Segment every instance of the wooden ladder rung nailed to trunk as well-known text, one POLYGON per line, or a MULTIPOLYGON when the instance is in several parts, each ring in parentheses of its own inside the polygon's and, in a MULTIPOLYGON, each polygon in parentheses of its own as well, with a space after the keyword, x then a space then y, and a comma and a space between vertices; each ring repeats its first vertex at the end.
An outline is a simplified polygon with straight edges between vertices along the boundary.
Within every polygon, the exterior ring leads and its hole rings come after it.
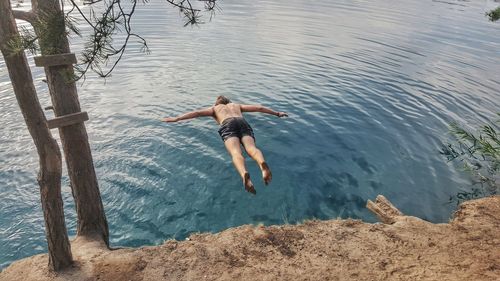
POLYGON ((34 57, 35 65, 39 67, 44 67, 62 65, 67 65, 76 64, 77 60, 75 54, 71 53, 68 53, 64 54, 60 54, 50 55, 40 56, 34 57))
POLYGON ((87 112, 76 112, 78 113, 74 113, 62 116, 57 117, 53 119, 47 120, 47 124, 49 128, 49 129, 58 128, 75 124, 83 122, 89 120, 89 118, 87 112))

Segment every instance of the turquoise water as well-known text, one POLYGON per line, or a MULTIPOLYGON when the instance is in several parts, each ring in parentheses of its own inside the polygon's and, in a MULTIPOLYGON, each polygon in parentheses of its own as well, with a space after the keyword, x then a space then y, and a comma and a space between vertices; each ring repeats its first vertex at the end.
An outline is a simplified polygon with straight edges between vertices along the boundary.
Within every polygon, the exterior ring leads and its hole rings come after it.
MULTIPOLYGON (((370 221, 376 220, 364 207, 367 199, 383 194, 404 212, 434 222, 446 222, 456 206, 448 198, 458 192, 470 190, 469 179, 457 169, 447 164, 438 153, 442 140, 446 140, 447 124, 454 120, 469 124, 477 124, 492 120, 500 108, 500 24, 489 23, 483 13, 499 4, 492 1, 402 1, 398 0, 356 1, 242 1, 226 0, 220 3, 222 9, 211 22, 198 27, 184 27, 178 12, 159 0, 140 7, 133 24, 134 31, 146 37, 152 53, 144 56, 133 44, 112 77, 105 81, 90 75, 79 91, 82 107, 91 115, 87 125, 113 246, 135 246, 159 244, 170 238, 182 239, 194 232, 217 231, 244 224, 272 224, 295 223, 310 218, 352 217, 370 221), (283 119, 261 114, 248 114, 247 119, 254 128, 257 140, 273 171, 273 183, 265 188, 255 164, 247 160, 258 193, 255 197, 245 192, 217 133, 217 125, 209 118, 174 124, 160 123, 159 118, 211 105, 220 93, 242 103, 260 103, 289 114, 291 118, 283 119)), ((17 259, 47 251, 37 183, 37 156, 12 93, 4 63, 0 60, 0 116, 2 123, 0 140, 0 269, 17 259)), ((67 224, 71 236, 75 234, 75 212, 66 176, 63 191, 67 224)), ((42 106, 50 105, 41 70, 33 68, 42 106)), ((78 50, 79 38, 73 38, 74 50, 78 50)))

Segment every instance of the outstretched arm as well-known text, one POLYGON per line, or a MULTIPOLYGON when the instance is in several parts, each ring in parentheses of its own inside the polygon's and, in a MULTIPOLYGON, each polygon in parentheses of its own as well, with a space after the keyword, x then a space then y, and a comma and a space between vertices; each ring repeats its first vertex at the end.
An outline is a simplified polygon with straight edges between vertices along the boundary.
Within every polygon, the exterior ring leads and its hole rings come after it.
POLYGON ((163 117, 162 122, 175 122, 188 119, 207 116, 213 116, 214 112, 212 107, 209 108, 203 109, 186 113, 176 117, 170 117, 164 118, 163 117))
POLYGON ((261 105, 240 105, 240 108, 242 112, 260 112, 269 114, 274 115, 280 117, 288 117, 288 114, 284 112, 278 112, 271 109, 263 106, 261 105))

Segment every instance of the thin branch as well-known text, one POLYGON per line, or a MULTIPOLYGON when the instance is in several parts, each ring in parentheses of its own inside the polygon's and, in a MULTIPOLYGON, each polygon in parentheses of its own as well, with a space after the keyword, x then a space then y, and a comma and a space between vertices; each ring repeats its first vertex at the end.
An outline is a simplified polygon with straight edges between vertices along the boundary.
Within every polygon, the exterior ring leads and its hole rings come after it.
POLYGON ((23 11, 15 10, 13 8, 12 13, 14 17, 14 18, 26 21, 32 24, 36 19, 36 14, 32 12, 23 11))
POLYGON ((70 1, 73 6, 73 7, 67 14, 71 13, 75 7, 79 13, 87 23, 88 24, 95 30, 93 31, 97 31, 96 28, 91 22, 85 15, 83 12, 73 0, 70 0, 70 1))
MULTIPOLYGON (((66 15, 67 17, 74 9, 94 31, 85 46, 82 56, 81 62, 77 66, 77 71, 79 74, 76 79, 84 78, 88 70, 92 70, 102 77, 109 77, 123 56, 131 39, 136 38, 142 46, 141 50, 149 53, 148 45, 145 39, 139 35, 132 32, 132 26, 131 21, 136 9, 139 0, 131 0, 132 5, 124 7, 122 5, 121 0, 84 0, 83 3, 90 6, 98 3, 102 3, 105 9, 99 9, 99 16, 91 6, 87 16, 78 6, 74 0, 69 0, 73 7, 66 15), (113 36, 122 31, 126 35, 122 42, 116 44, 113 40, 113 36)), ((203 22, 200 19, 202 10, 197 8, 193 5, 195 1, 204 2, 204 11, 211 12, 210 19, 211 19, 215 10, 221 8, 216 5, 216 0, 164 0, 168 3, 178 8, 186 20, 185 25, 196 25, 203 22)), ((142 0, 145 4, 149 0, 142 0)))

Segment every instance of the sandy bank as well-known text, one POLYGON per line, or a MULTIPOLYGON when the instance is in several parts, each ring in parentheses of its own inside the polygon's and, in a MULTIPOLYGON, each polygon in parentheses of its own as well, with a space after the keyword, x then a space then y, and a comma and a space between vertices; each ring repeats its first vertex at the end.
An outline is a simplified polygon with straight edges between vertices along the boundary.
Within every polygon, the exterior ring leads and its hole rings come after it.
POLYGON ((192 235, 188 241, 166 241, 163 245, 133 249, 106 250, 97 245, 80 240, 72 242, 73 253, 77 261, 74 267, 57 275, 47 270, 47 255, 39 255, 17 261, 0 273, 0 281, 29 280, 235 280, 500 280, 500 196, 466 202, 461 205, 450 222, 446 224, 434 224, 409 216, 398 216, 393 224, 371 224, 353 220, 307 221, 303 224, 267 227, 245 226, 229 229, 220 233, 192 235))

